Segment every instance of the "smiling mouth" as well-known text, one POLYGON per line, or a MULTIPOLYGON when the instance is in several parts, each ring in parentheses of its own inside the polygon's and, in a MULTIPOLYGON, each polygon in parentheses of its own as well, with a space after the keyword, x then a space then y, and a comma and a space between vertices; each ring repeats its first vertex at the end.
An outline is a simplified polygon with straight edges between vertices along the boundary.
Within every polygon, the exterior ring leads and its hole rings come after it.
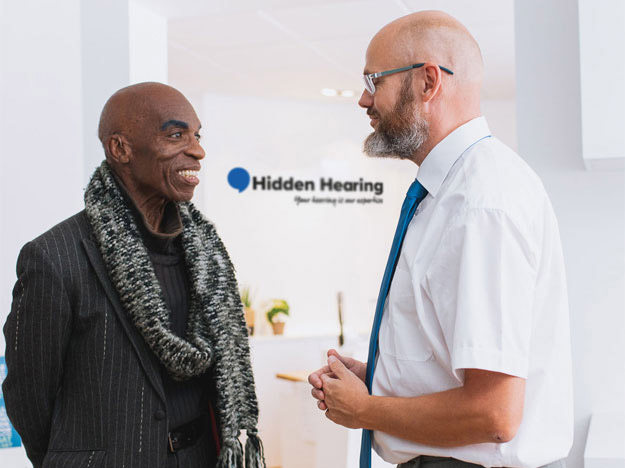
POLYGON ((195 170, 181 170, 176 172, 185 179, 185 181, 191 184, 196 185, 199 183, 199 171, 195 170))

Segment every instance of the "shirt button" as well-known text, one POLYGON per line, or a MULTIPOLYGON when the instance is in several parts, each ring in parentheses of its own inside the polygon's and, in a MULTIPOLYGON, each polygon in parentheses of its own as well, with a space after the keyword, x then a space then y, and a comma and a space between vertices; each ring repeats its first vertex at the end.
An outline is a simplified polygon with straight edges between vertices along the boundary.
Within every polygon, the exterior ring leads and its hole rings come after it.
POLYGON ((164 419, 166 415, 164 411, 162 410, 157 410, 154 414, 155 419, 160 421, 164 419))

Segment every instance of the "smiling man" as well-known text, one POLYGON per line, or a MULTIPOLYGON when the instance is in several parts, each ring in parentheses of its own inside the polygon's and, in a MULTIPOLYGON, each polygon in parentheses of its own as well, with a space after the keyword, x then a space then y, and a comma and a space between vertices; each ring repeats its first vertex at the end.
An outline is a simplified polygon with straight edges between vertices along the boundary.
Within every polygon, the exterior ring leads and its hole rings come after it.
POLYGON ((8 415, 20 435, 34 467, 144 467, 148 468, 241 467, 247 457, 246 468, 264 466, 261 444, 256 432, 257 408, 245 323, 233 267, 213 225, 190 203, 205 153, 199 143, 201 123, 190 103, 176 89, 157 83, 142 83, 121 89, 108 100, 100 116, 99 135, 107 158, 95 172, 85 192, 85 209, 25 245, 18 259, 12 309, 5 326, 7 375, 3 388, 8 415), (244 453, 237 436, 246 429, 248 437, 244 453))
POLYGON ((476 41, 462 24, 445 13, 430 11, 411 14, 388 24, 373 38, 366 53, 365 88, 359 102, 369 115, 374 132, 365 140, 364 150, 369 156, 405 158, 419 166, 415 181, 408 188, 380 289, 366 363, 329 351, 328 365, 309 376, 314 399, 330 420, 351 428, 363 428, 360 468, 370 468, 372 446, 385 460, 407 468, 513 467, 517 468, 562 467, 573 437, 570 341, 566 281, 557 221, 547 194, 539 178, 517 154, 492 135, 479 107, 484 64, 476 41))

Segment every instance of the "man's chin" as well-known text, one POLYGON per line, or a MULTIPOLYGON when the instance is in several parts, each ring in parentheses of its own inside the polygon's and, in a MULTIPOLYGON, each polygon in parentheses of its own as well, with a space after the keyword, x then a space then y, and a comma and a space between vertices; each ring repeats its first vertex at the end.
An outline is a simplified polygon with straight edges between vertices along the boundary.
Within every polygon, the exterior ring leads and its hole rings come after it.
POLYGON ((177 190, 173 190, 169 197, 168 196, 169 200, 178 203, 187 202, 191 201, 194 195, 194 190, 188 191, 187 190, 183 191, 177 190))
POLYGON ((363 143, 363 151, 366 156, 373 158, 380 158, 403 159, 393 152, 389 147, 389 145, 377 131, 372 131, 366 138, 363 143))
POLYGON ((193 194, 187 195, 179 197, 176 201, 180 203, 192 201, 194 193, 193 194))

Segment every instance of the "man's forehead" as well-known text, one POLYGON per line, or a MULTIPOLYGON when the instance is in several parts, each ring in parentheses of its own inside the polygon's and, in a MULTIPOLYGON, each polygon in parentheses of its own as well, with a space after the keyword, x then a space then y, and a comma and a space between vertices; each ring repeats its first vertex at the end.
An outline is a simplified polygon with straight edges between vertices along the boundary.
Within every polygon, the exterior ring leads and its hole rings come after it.
POLYGON ((365 74, 369 74, 376 73, 387 70, 392 68, 396 68, 403 65, 398 65, 399 61, 395 60, 386 56, 374 57, 370 57, 368 53, 365 64, 363 72, 365 74))
POLYGON ((155 120, 161 129, 167 122, 179 121, 194 127, 199 125, 199 120, 191 104, 185 99, 184 101, 172 102, 162 102, 158 105, 154 106, 154 114, 155 120))
POLYGON ((374 73, 386 70, 390 68, 396 68, 403 65, 403 61, 398 57, 397 44, 392 41, 389 34, 380 35, 380 34, 373 38, 368 47, 366 52, 364 74, 374 73))

